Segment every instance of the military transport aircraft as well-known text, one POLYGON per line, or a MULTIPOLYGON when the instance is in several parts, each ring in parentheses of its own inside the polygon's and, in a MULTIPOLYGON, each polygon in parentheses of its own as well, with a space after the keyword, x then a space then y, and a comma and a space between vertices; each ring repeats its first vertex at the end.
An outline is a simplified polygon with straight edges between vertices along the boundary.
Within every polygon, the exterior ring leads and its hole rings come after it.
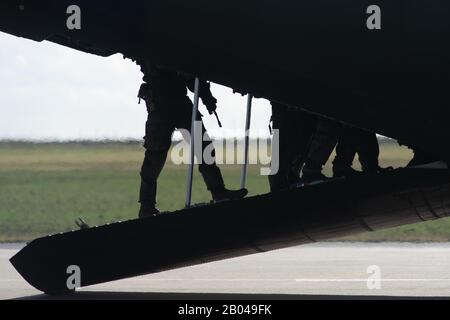
MULTIPOLYGON (((91 54, 107 56, 119 53, 130 58, 143 56, 156 64, 204 78, 240 91, 291 105, 362 128, 388 136, 431 153, 446 162, 450 159, 450 89, 450 2, 446 0, 377 0, 376 5, 370 0, 229 0, 225 1, 213 0, 1 0, 0 5, 0 31, 37 41, 49 41, 91 54)), ((376 175, 343 179, 235 201, 199 206, 146 219, 119 223, 50 236, 33 241, 10 260, 27 281, 38 289, 48 293, 64 292, 72 289, 67 285, 71 270, 81 269, 81 286, 85 286, 195 264, 260 252, 362 232, 447 217, 450 209, 450 175, 447 167, 426 166, 385 172, 376 175)))

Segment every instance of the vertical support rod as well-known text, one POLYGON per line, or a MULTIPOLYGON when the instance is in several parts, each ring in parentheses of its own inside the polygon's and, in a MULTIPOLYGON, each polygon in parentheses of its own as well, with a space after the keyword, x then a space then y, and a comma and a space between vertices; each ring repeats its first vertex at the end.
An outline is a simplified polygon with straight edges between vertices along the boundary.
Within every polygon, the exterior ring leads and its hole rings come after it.
POLYGON ((190 140, 190 160, 188 172, 187 183, 186 201, 185 203, 187 208, 191 207, 192 192, 193 178, 193 174, 195 159, 195 126, 197 118, 198 109, 199 101, 199 85, 200 85, 198 76, 195 79, 194 101, 193 105, 191 125, 190 140))
POLYGON ((244 153, 244 163, 242 167, 241 174, 241 188, 245 188, 246 184, 246 180, 248 164, 249 160, 249 147, 250 131, 251 121, 252 105, 253 95, 250 94, 248 95, 247 104, 246 120, 245 127, 245 132, 244 153))

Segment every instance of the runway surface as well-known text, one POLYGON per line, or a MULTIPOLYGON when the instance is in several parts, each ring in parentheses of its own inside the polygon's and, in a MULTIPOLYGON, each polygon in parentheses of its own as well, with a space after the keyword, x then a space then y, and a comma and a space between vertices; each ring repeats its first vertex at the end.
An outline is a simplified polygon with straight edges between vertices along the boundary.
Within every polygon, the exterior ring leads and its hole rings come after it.
MULTIPOLYGON (((323 298, 338 299, 376 297, 450 297, 450 244, 400 244, 388 243, 374 244, 352 243, 325 243, 297 247, 177 270, 84 288, 67 298, 74 299, 238 299, 300 299, 323 298)), ((0 245, 0 299, 49 299, 27 284, 13 268, 8 260, 24 245, 0 245)))

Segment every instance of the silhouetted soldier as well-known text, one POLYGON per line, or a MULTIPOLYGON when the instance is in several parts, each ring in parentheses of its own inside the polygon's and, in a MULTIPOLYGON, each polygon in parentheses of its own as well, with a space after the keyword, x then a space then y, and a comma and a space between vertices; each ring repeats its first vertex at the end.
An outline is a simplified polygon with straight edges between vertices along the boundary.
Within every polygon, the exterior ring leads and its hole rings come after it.
POLYGON ((376 173, 382 170, 379 165, 379 154, 380 152, 378 140, 376 134, 368 131, 353 127, 348 126, 344 126, 340 135, 336 150, 336 156, 333 162, 333 171, 334 177, 340 177, 356 175, 360 173, 352 168, 353 162, 357 153, 362 167, 362 171, 366 173, 376 173))
POLYGON ((339 134, 342 127, 342 123, 326 118, 318 117, 317 126, 312 138, 307 158, 303 170, 302 181, 306 183, 327 180, 328 178, 322 174, 323 167, 330 157, 337 143, 339 134))
MULTIPOLYGON (((176 128, 181 129, 191 130, 191 124, 193 105, 187 94, 187 89, 194 91, 195 79, 175 72, 138 61, 144 74, 144 82, 138 96, 146 101, 148 116, 144 146, 146 150, 145 157, 141 172, 141 181, 140 198, 141 208, 139 214, 140 218, 160 213, 156 207, 157 180, 164 166, 171 143, 172 134, 176 128)), ((215 163, 209 165, 200 160, 199 170, 214 201, 230 200, 243 198, 248 194, 246 189, 234 191, 226 189, 220 170, 215 163)), ((200 81, 200 97, 210 113, 215 112, 217 100, 211 94, 209 84, 205 81, 200 81)), ((202 150, 208 147, 212 142, 202 142, 202 150)), ((201 114, 197 113, 197 121, 201 121, 201 114)), ((202 123, 204 133, 205 129, 202 123)))
POLYGON ((269 181, 271 192, 273 192, 288 188, 292 185, 298 183, 300 178, 300 173, 305 162, 312 136, 314 132, 317 120, 316 116, 308 113, 298 108, 292 107, 272 101, 272 115, 273 129, 279 130, 279 169, 277 174, 269 176, 269 181))

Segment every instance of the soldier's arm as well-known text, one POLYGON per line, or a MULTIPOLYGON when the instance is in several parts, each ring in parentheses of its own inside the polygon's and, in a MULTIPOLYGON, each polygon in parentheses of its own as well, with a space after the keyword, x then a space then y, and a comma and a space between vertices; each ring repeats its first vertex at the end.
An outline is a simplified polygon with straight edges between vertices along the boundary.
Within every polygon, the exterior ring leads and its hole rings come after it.
MULTIPOLYGON (((210 89, 210 83, 207 82, 203 80, 200 80, 199 87, 199 95, 203 103, 207 108, 210 114, 214 113, 215 110, 216 112, 217 106, 217 100, 212 94, 212 93, 210 89)), ((186 82, 187 87, 190 91, 195 92, 195 78, 188 78, 186 82)))

